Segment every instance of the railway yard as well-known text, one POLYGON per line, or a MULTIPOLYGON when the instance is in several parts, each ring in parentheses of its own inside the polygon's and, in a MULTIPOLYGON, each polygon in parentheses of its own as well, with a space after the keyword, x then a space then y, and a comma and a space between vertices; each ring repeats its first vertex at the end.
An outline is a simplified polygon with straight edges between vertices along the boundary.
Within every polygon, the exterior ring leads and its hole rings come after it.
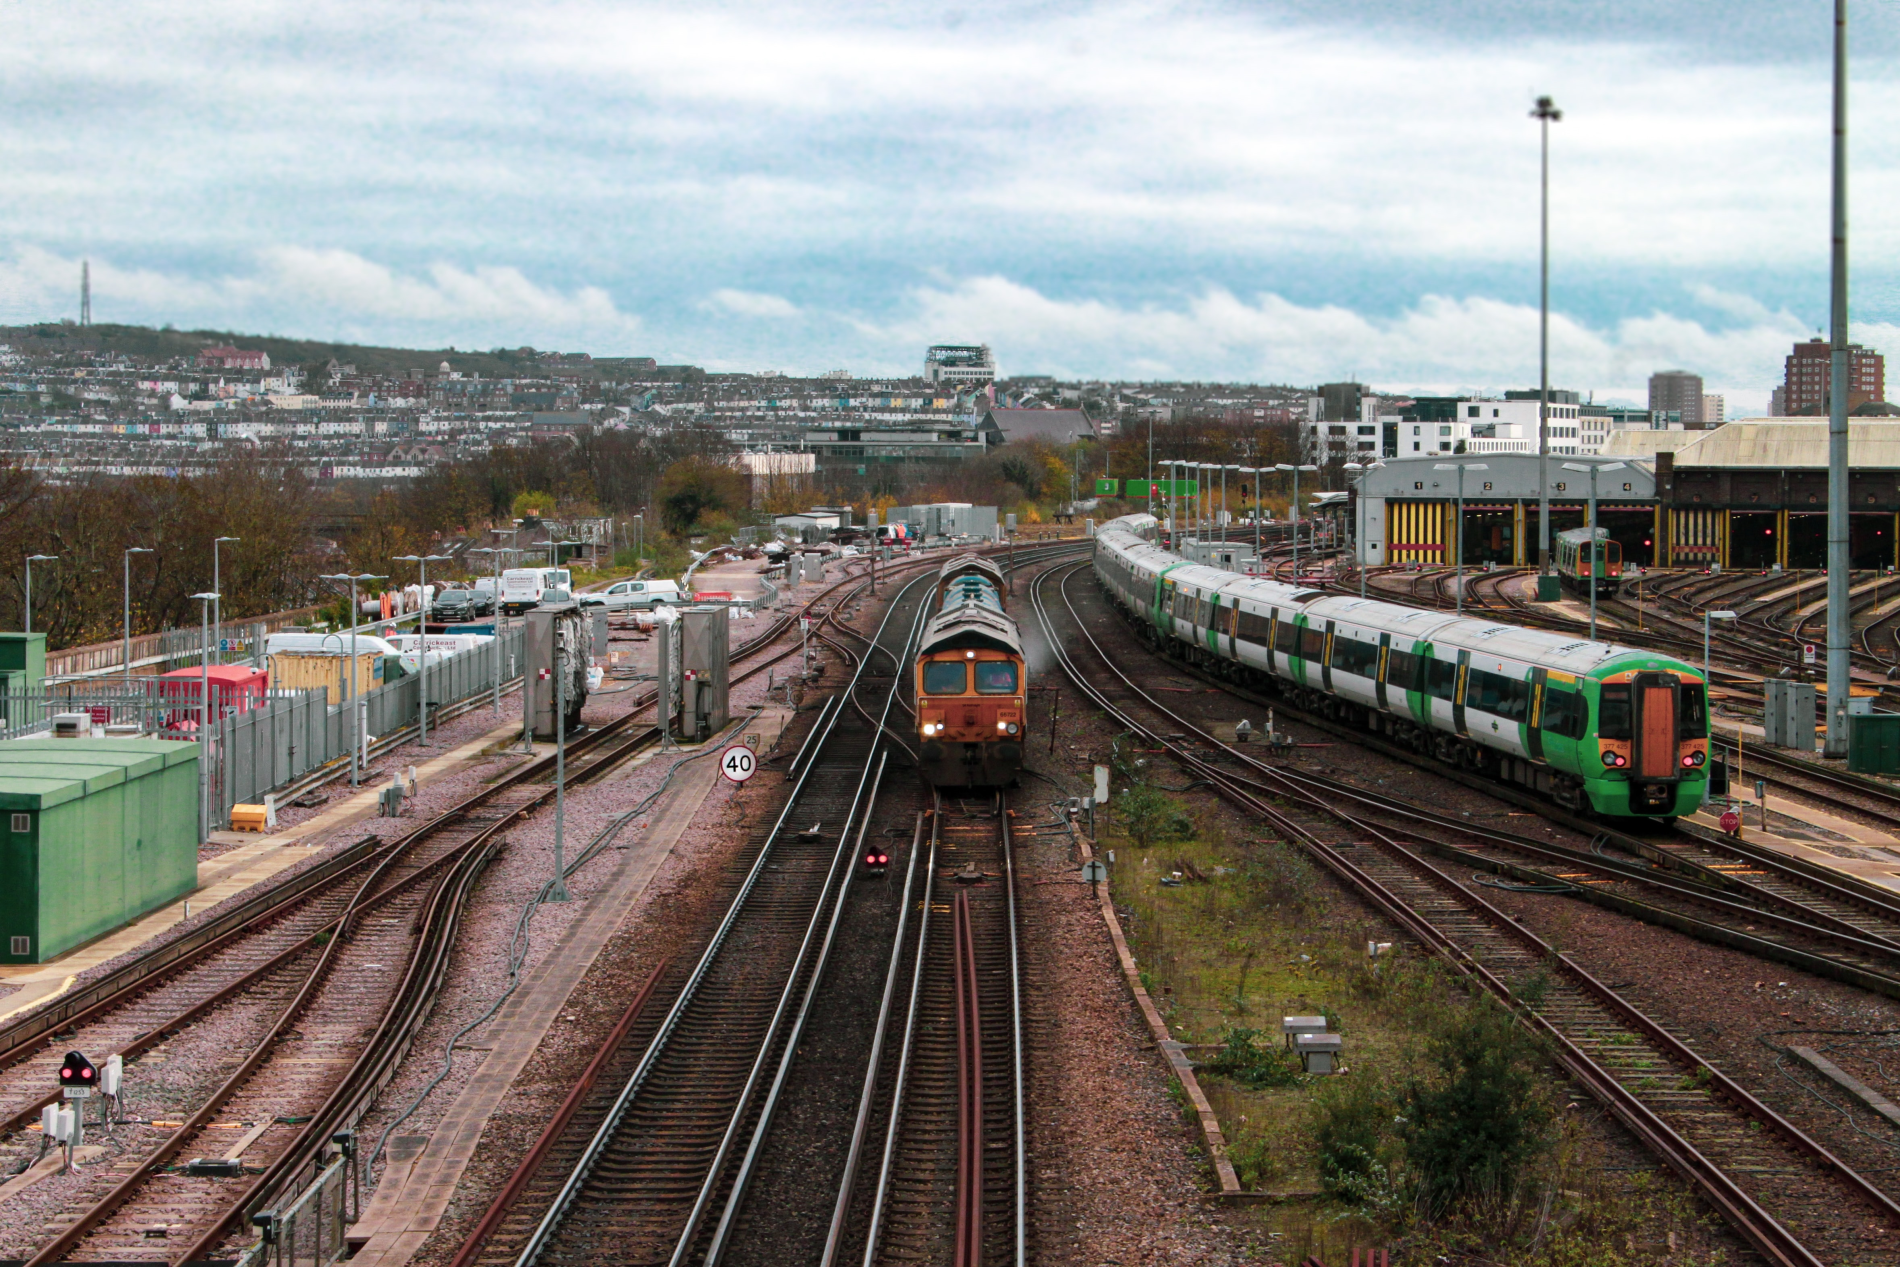
MULTIPOLYGON (((31 1263, 701 1264, 1314 1263, 1665 1263, 1870 1264, 1900 1261, 1900 1051, 1900 784, 1763 742, 1763 681, 1804 677, 1824 579, 1787 573, 1650 572, 1597 602, 1598 639, 1700 667, 1706 610, 1737 613, 1711 632, 1707 747, 1734 771, 1734 798, 1649 818, 1605 817, 1368 722, 1364 714, 1156 635, 1157 617, 1102 584, 1099 537, 999 547, 950 587, 944 551, 848 566, 730 629, 730 724, 705 743, 674 743, 639 674, 592 696, 558 763, 552 742, 522 750, 519 696, 446 714, 401 817, 365 817, 345 790, 316 784, 257 846, 206 845, 200 877, 230 848, 272 851, 257 883, 217 893, 149 938, 125 936, 0 998, 0 1261, 31 1263), (1434 1092, 1477 1069, 1511 1092, 1481 1145, 1516 1168, 1436 1198, 1422 1165, 1434 1092), (123 1061, 121 1094, 80 1100, 85 1138, 68 1159, 45 1137, 74 1053, 123 1061), (945 726, 1017 770, 1008 786, 956 781, 945 726), (1291 1055, 1283 1017, 1328 1040, 1291 1055), (756 774, 721 777, 734 744, 754 754, 756 774), (1087 804, 1105 767, 1111 800, 1087 804)), ((1265 573, 1300 601, 1364 594, 1416 609, 1458 606, 1454 571, 1427 567, 1352 568, 1341 556, 1269 540, 1265 573)), ((1900 653, 1900 580, 1854 579, 1856 690, 1891 708, 1900 653)), ((1463 615, 1585 639, 1587 601, 1534 602, 1527 568, 1465 574, 1463 615)), ((404 734, 373 750, 372 782, 420 760, 404 734)))

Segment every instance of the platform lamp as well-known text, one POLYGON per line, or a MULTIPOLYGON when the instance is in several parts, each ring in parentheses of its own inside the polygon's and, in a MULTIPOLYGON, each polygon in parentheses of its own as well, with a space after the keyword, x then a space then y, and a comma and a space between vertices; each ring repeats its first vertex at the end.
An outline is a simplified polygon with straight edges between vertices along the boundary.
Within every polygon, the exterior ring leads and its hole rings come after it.
POLYGON ((211 784, 209 760, 210 756, 209 737, 211 715, 210 711, 209 666, 211 611, 219 596, 216 591, 193 594, 191 598, 201 602, 201 709, 198 728, 199 751, 200 811, 200 841, 207 840, 211 822, 210 799, 211 784))
MULTIPOLYGON (((33 554, 26 557, 25 564, 25 593, 24 632, 31 635, 32 629, 32 563, 36 561, 50 561, 58 559, 58 555, 33 554)), ((39 684, 35 683, 31 686, 36 688, 39 684)))
POLYGON ((1315 472, 1319 470, 1318 465, 1306 464, 1291 464, 1277 463, 1273 470, 1292 473, 1292 488, 1291 519, 1293 550, 1292 557, 1293 561, 1292 576, 1293 582, 1297 584, 1299 573, 1299 529, 1300 525, 1299 476, 1300 472, 1315 472))
POLYGON ((236 537, 222 536, 214 538, 213 546, 214 552, 214 583, 212 592, 220 597, 213 599, 213 645, 221 647, 222 640, 221 623, 221 582, 219 546, 223 543, 236 543, 243 539, 236 537))
MULTIPOLYGON (((1704 610, 1704 670, 1705 716, 1711 713, 1710 702, 1710 688, 1712 684, 1711 661, 1711 622, 1717 620, 1734 621, 1737 617, 1737 612, 1730 610, 1709 611, 1704 610)), ((1705 775, 1701 804, 1706 807, 1709 802, 1709 789, 1711 778, 1705 775)), ((1712 776, 1713 765, 1711 760, 1709 769, 1712 776)))
POLYGON ((353 787, 360 783, 360 771, 366 763, 367 753, 362 741, 363 727, 358 717, 358 683, 357 629, 361 611, 358 601, 358 584, 388 580, 387 576, 364 573, 355 574, 323 574, 318 579, 349 584, 351 619, 349 654, 348 695, 347 704, 351 729, 349 749, 351 759, 350 782, 353 787))
POLYGON ((124 553, 123 608, 123 655, 122 666, 126 689, 130 690, 131 666, 130 633, 130 560, 132 555, 139 553, 154 553, 153 549, 141 547, 130 547, 124 553))
POLYGON ((1454 551, 1456 562, 1456 612, 1462 615, 1463 589, 1463 486, 1465 470, 1484 471, 1489 469, 1487 463, 1435 463, 1434 470, 1455 470, 1457 474, 1457 514, 1454 532, 1448 534, 1455 539, 1454 551))
POLYGON ((490 547, 471 548, 467 553, 490 555, 493 562, 495 582, 493 615, 495 634, 492 640, 495 656, 493 706, 493 712, 498 716, 501 710, 502 672, 500 593, 500 557, 503 551, 490 547))
POLYGON ((1597 533, 1597 482, 1599 472, 1623 470, 1627 463, 1619 462, 1600 465, 1562 462, 1562 469, 1588 473, 1590 480, 1588 507, 1588 524, 1590 540, 1589 589, 1589 637, 1594 642, 1597 637, 1597 564, 1598 556, 1597 533))
POLYGON ((427 665, 426 628, 429 604, 426 581, 426 563, 432 561, 449 561, 451 557, 437 554, 423 556, 413 555, 395 556, 395 561, 418 562, 419 573, 418 656, 419 681, 418 686, 419 748, 429 748, 427 705, 427 665))

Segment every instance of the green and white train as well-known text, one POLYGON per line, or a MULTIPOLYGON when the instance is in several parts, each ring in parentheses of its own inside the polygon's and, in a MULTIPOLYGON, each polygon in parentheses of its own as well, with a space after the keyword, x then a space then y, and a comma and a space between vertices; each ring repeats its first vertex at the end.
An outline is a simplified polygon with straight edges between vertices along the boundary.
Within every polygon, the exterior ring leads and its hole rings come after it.
POLYGON ((1702 672, 1676 660, 1629 647, 1284 584, 1188 562, 1156 544, 1156 519, 1138 514, 1105 523, 1095 538, 1094 567, 1100 582, 1155 644, 1224 677, 1285 698, 1296 707, 1378 733, 1436 759, 1535 791, 1574 811, 1610 817, 1672 818, 1697 808, 1710 770, 1706 686, 1702 672))

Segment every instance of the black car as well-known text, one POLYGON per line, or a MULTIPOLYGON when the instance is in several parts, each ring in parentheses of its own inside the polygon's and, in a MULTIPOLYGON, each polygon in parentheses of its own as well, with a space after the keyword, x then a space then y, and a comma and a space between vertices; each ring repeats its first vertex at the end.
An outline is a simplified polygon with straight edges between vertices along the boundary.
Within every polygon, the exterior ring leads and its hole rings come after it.
POLYGON ((453 588, 438 592, 431 613, 431 620, 437 623, 464 623, 492 614, 494 610, 494 597, 489 591, 467 588, 453 588))

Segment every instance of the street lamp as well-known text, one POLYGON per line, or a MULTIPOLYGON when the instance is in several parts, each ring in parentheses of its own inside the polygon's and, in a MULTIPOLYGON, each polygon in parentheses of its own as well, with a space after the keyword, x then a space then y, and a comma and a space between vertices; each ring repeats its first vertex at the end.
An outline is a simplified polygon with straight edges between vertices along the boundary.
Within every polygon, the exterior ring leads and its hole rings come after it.
MULTIPOLYGON (((1711 639, 1711 622, 1715 620, 1736 620, 1737 613, 1731 610, 1709 611, 1704 610, 1704 683, 1705 701, 1709 700, 1712 681, 1710 645, 1711 639)), ((1709 799, 1709 787, 1711 779, 1709 775, 1705 775, 1701 804, 1707 806, 1709 799)), ((1705 702, 1704 713, 1709 716, 1711 705, 1705 702)), ((1712 761, 1709 772, 1712 776, 1712 761)))
POLYGON ((1562 114, 1554 105, 1551 97, 1538 97, 1530 116, 1539 120, 1541 137, 1540 318, 1539 505, 1539 599, 1543 598, 1544 577, 1549 575, 1550 536, 1548 479, 1549 393, 1548 350, 1549 272, 1549 124, 1561 120, 1562 114))
POLYGON ((133 547, 124 551, 123 616, 123 677, 129 691, 131 674, 130 627, 130 559, 133 554, 155 552, 149 548, 133 547))
POLYGON ((1457 474, 1457 513, 1455 529, 1450 535, 1455 539, 1456 572, 1456 612, 1462 615, 1463 585, 1463 546, 1462 542, 1463 528, 1463 479, 1466 470, 1483 471, 1488 470, 1488 463, 1435 463, 1434 470, 1455 470, 1457 474))
POLYGON ((494 636, 492 642, 495 657, 494 676, 493 713, 500 715, 502 683, 500 590, 500 558, 502 551, 496 548, 482 547, 472 549, 467 553, 491 555, 494 567, 495 588, 492 595, 494 636))
MULTIPOLYGON (((1379 459, 1366 463, 1348 462, 1342 465, 1345 471, 1357 474, 1383 467, 1384 463, 1379 459)), ((1361 599, 1366 597, 1366 561, 1363 557, 1355 560, 1359 575, 1361 599)), ((1364 555, 1362 536, 1355 522, 1354 541, 1356 554, 1364 555)), ((1359 501, 1363 504, 1363 487, 1359 501)))
POLYGON ((1292 573, 1293 582, 1297 585, 1299 574, 1299 532, 1300 526, 1299 475, 1301 471, 1314 472, 1320 470, 1316 464, 1294 464, 1276 463, 1273 469, 1282 472, 1291 472, 1293 476, 1292 483, 1291 523, 1293 548, 1292 555, 1293 566, 1292 573))
MULTIPOLYGON (((56 555, 35 554, 27 556, 25 563, 25 599, 24 632, 28 634, 32 633, 32 593, 31 564, 36 561, 49 561, 57 559, 56 555)), ((34 688, 39 684, 33 684, 34 688)))
POLYGON ((367 583, 388 580, 386 576, 364 573, 355 574, 325 574, 318 578, 323 580, 349 583, 351 617, 348 684, 346 705, 349 711, 351 768, 350 779, 352 787, 360 783, 360 770, 366 764, 367 754, 362 742, 363 727, 358 717, 359 707, 357 685, 358 662, 357 649, 357 628, 360 617, 357 588, 359 582, 367 583), (359 759, 359 747, 363 749, 359 759))
POLYGON ((1597 481, 1599 472, 1617 471, 1626 468, 1626 463, 1620 461, 1602 465, 1591 465, 1569 462, 1562 463, 1563 469, 1589 473, 1590 487, 1588 506, 1588 527, 1590 531, 1589 596, 1590 605, 1589 636, 1593 642, 1597 637, 1597 562, 1598 558, 1597 515, 1597 481))
POLYGON ((418 562, 419 572, 418 656, 419 674, 418 692, 419 724, 418 748, 429 748, 427 724, 428 720, 426 627, 429 604, 426 581, 426 563, 430 561, 448 561, 450 556, 435 554, 421 555, 396 556, 394 560, 418 562))
POLYGON ((201 709, 198 730, 200 748, 199 759, 200 794, 200 841, 207 840, 211 820, 210 809, 209 733, 210 711, 209 677, 210 613, 219 596, 216 592, 202 592, 189 596, 201 602, 201 709))
POLYGON ((214 645, 221 645, 222 640, 221 627, 221 585, 219 547, 221 543, 237 543, 242 538, 222 536, 214 539, 213 545, 214 549, 213 622, 213 631, 214 645))

